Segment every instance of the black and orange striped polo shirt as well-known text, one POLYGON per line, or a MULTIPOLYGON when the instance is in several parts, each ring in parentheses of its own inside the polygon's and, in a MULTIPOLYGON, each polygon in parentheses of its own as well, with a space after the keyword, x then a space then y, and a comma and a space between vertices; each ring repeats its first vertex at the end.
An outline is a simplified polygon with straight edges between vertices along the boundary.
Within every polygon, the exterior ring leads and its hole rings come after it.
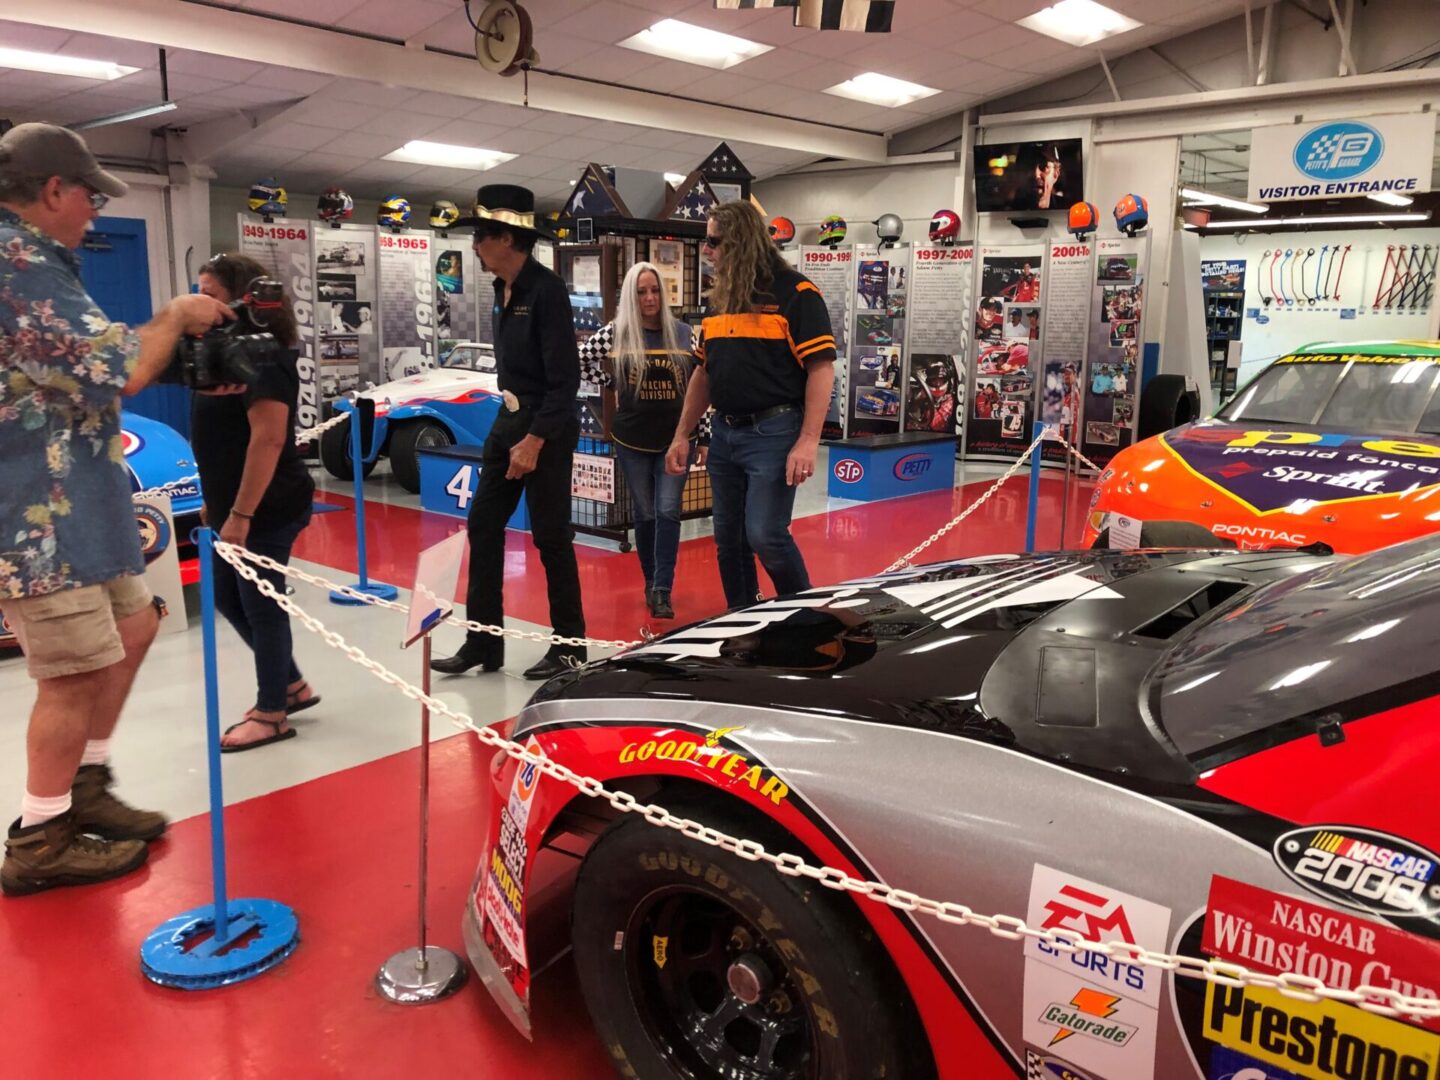
POLYGON ((782 405, 804 406, 808 365, 836 359, 835 343, 823 297, 815 285, 798 272, 787 268, 777 271, 768 291, 754 295, 751 313, 705 316, 695 346, 695 355, 708 374, 711 401, 718 414, 747 415, 782 405))

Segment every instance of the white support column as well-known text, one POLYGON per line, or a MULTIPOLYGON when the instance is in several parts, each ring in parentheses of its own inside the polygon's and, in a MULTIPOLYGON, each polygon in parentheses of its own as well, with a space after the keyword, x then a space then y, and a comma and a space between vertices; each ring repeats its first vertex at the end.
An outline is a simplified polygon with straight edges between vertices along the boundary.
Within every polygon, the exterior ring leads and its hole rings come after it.
POLYGON ((1103 51, 1097 49, 1097 54, 1114 100, 1118 102, 1122 100, 1122 97, 1115 81, 1110 67, 1103 51))
POLYGON ((1271 4, 1265 8, 1262 24, 1261 39, 1258 52, 1258 66, 1255 85, 1260 86, 1266 85, 1270 81, 1274 52, 1273 20, 1275 5, 1271 4))

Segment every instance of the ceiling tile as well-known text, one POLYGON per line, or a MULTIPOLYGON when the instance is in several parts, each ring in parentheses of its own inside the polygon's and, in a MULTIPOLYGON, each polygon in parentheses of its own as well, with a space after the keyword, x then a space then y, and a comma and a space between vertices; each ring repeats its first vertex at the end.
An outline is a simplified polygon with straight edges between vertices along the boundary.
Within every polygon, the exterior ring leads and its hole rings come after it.
POLYGON ((335 81, 334 76, 278 66, 267 66, 248 80, 248 84, 305 94, 313 93, 335 81))
POLYGON ((533 129, 552 132, 558 135, 570 135, 586 129, 593 122, 585 118, 562 113, 539 110, 532 110, 525 126, 533 129))
MULTIPOLYGON (((43 52, 55 52, 71 36, 69 32, 64 30, 7 21, 0 21, 0 40, 10 47, 43 52)), ((107 57, 96 57, 101 60, 107 57)))
POLYGON ((428 92, 419 94, 405 103, 406 110, 431 116, 458 118, 465 116, 476 108, 478 103, 473 99, 457 97, 446 94, 428 92))
MULTIPOLYGON (((614 44, 639 32, 665 17, 610 0, 599 0, 587 5, 577 12, 553 24, 552 29, 560 33, 571 34, 603 46, 614 44)), ((543 38, 541 48, 543 57, 543 38)))
POLYGON ((369 0, 339 20, 338 25, 365 33, 404 40, 415 37, 454 14, 454 5, 433 0, 407 0, 402 5, 389 0, 369 0))
MULTIPOLYGON (((563 68, 564 72, 589 78, 635 86, 644 86, 644 70, 655 64, 655 59, 647 54, 625 49, 611 47, 597 50, 569 61, 563 68)), ((710 69, 697 68, 697 72, 710 69)))
POLYGON ((300 150, 316 150, 335 139, 335 132, 329 129, 293 122, 280 122, 274 124, 263 126, 245 141, 259 145, 300 150))
POLYGON ((317 96, 330 100, 341 101, 347 104, 356 103, 385 108, 397 108, 416 95, 417 91, 396 87, 389 87, 352 79, 343 79, 326 86, 317 96))
POLYGON ((466 120, 449 120, 432 129, 426 137, 432 141, 492 149, 491 140, 498 136, 505 129, 497 126, 476 123, 466 120))
POLYGON ((392 136, 372 135, 359 130, 345 133, 325 144, 321 149, 331 153, 354 155, 369 159, 377 159, 395 150, 401 145, 402 141, 392 136))
POLYGON ((530 128, 512 128, 497 135, 489 140, 488 148, 510 153, 523 154, 546 147, 554 145, 559 137, 552 133, 530 128))
POLYGON ((189 50, 170 50, 167 55, 167 65, 170 73, 181 72, 204 75, 209 78, 241 83, 260 73, 266 65, 259 63, 202 53, 189 50))
POLYGON ((105 60, 136 67, 154 67, 158 65, 158 47, 138 42, 87 34, 73 34, 56 52, 66 55, 105 60))
POLYGON ((447 123, 443 118, 410 112, 408 108, 403 110, 393 110, 385 112, 370 120, 363 126, 363 130, 373 134, 394 136, 404 141, 426 138, 436 129, 447 123))
POLYGON ((625 141, 635 145, 653 148, 668 148, 674 146, 686 136, 671 130, 665 130, 645 128, 636 128, 632 133, 626 136, 625 141))
POLYGON ((287 101, 298 100, 293 93, 245 83, 226 86, 203 96, 219 104, 227 104, 232 107, 243 105, 281 104, 287 101))

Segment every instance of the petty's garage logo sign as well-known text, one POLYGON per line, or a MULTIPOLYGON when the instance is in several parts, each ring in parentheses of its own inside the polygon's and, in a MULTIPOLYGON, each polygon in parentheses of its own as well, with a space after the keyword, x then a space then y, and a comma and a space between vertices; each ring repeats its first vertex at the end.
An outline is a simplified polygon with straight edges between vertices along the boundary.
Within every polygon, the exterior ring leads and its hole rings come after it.
POLYGON ((1435 121, 1433 113, 1417 113, 1350 120, 1259 128, 1252 131, 1249 170, 1249 198, 1264 201, 1284 199, 1312 199, 1375 194, 1425 192, 1430 190, 1435 121))

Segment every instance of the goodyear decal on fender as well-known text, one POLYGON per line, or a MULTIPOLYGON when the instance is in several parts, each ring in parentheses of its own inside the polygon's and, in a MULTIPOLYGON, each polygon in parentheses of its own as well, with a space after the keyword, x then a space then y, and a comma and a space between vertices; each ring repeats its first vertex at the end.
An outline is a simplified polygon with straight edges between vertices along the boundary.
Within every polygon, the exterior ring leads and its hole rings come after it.
POLYGON ((722 774, 734 781, 736 785, 745 784, 777 805, 784 802, 790 791, 787 785, 762 765, 752 763, 744 753, 733 752, 720 745, 722 738, 743 728, 730 727, 698 735, 688 732, 669 730, 654 733, 655 737, 628 743, 618 754, 620 764, 652 761, 688 762, 701 769, 722 774))
POLYGON ((1440 442, 1294 430, 1253 430, 1217 423, 1204 423, 1159 436, 1162 445, 1193 475, 1231 497, 1258 515, 1286 511, 1298 504, 1328 504, 1411 494, 1440 484, 1440 442))
POLYGON ((1309 1003, 1285 997, 1277 991, 1251 986, 1225 986, 1209 981, 1206 992, 1203 1034, 1214 1042, 1311 1080, 1436 1080, 1440 1046, 1440 1035, 1330 1000, 1309 1003))
POLYGON ((1293 830, 1280 836, 1274 844, 1274 857, 1281 870, 1307 889, 1338 904, 1395 918, 1428 918, 1440 912, 1440 857, 1401 838, 1386 833, 1350 826, 1322 825, 1293 830))

